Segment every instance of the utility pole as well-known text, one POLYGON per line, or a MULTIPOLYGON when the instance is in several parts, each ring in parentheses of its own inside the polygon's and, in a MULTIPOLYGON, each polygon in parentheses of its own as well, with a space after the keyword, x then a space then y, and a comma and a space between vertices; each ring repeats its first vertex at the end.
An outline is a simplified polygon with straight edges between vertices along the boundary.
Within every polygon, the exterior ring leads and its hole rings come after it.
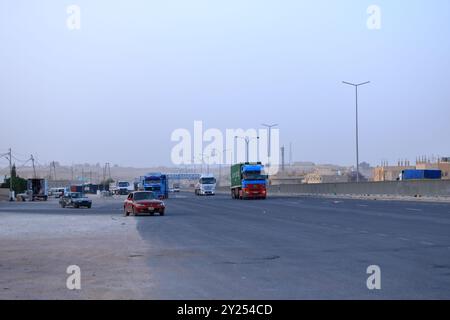
POLYGON ((292 142, 290 142, 289 145, 289 165, 291 168, 292 164, 292 142))
POLYGON ((37 178, 35 166, 34 159, 33 155, 31 154, 30 158, 32 162, 33 172, 33 176, 35 180, 37 178))
POLYGON ((56 168, 55 161, 53 161, 53 165, 54 175, 55 182, 57 179, 56 172, 56 168))
POLYGON ((284 144, 281 148, 281 157, 282 166, 281 168, 283 173, 285 169, 285 149, 284 144))
POLYGON ((10 147, 9 150, 9 158, 10 176, 10 185, 9 183, 10 191, 10 201, 14 201, 13 194, 13 184, 12 167, 12 152, 10 147))
POLYGON ((343 81, 343 83, 355 87, 356 108, 356 182, 359 182, 359 174, 360 176, 359 169, 359 141, 358 122, 358 87, 367 84, 371 82, 369 81, 357 84, 352 83, 343 81))

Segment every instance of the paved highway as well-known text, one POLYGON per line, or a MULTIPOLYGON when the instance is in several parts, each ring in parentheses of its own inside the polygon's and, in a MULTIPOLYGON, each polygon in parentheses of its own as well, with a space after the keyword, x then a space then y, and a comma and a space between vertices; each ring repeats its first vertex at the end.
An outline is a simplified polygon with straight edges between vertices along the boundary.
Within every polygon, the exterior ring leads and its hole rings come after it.
MULTIPOLYGON (((354 200, 301 197, 272 198, 265 200, 232 200, 226 195, 199 197, 186 193, 180 193, 167 200, 166 217, 121 217, 121 200, 108 200, 94 199, 93 209, 59 209, 55 203, 0 204, 2 254, 0 258, 0 285, 9 287, 0 294, 1 298, 40 297, 53 298, 54 285, 36 289, 44 283, 39 275, 50 278, 65 265, 76 260, 71 252, 95 251, 95 254, 84 254, 81 265, 98 276, 89 279, 77 296, 58 288, 58 298, 137 298, 164 299, 354 299, 450 298, 450 204, 417 202, 354 200), (22 276, 20 270, 13 270, 11 264, 31 266, 36 264, 32 255, 24 262, 19 259, 30 250, 37 252, 44 249, 23 248, 52 237, 60 239, 71 238, 71 245, 46 241, 46 250, 59 253, 58 258, 47 262, 62 266, 51 269, 46 263, 45 253, 39 254, 40 261, 27 285, 17 286, 22 276), (381 290, 367 290, 368 265, 378 265, 381 269, 381 290), (5 250, 9 243, 15 246, 15 253, 5 250)), ((58 275, 60 284, 65 277, 58 275)))

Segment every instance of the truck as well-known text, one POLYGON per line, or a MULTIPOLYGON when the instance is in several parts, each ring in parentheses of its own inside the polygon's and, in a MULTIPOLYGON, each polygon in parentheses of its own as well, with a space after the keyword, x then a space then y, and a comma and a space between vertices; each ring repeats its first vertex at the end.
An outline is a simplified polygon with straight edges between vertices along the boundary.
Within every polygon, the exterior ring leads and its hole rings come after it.
POLYGON ((204 174, 206 175, 201 175, 195 186, 195 195, 215 195, 216 181, 214 175, 210 174, 204 174))
POLYGON ((70 188, 70 192, 76 192, 83 193, 84 191, 84 186, 81 184, 77 185, 71 185, 70 188))
POLYGON ((140 177, 139 188, 140 191, 152 191, 158 199, 167 199, 169 191, 167 175, 160 173, 149 173, 140 177))
POLYGON ((48 197, 48 182, 46 179, 34 178, 32 179, 28 179, 27 182, 27 192, 28 198, 32 201, 38 200, 42 200, 47 201, 48 197))
POLYGON ((123 195, 128 195, 132 190, 133 189, 131 185, 128 181, 118 181, 116 187, 117 185, 117 190, 118 194, 123 195))
POLYGON ((259 162, 247 162, 243 163, 238 163, 231 166, 231 197, 234 199, 266 199, 267 195, 267 182, 268 176, 264 172, 264 166, 259 162))
POLYGON ((438 180, 442 179, 442 171, 438 169, 406 169, 401 172, 399 176, 399 180, 403 181, 404 180, 424 180, 429 179, 434 180, 438 180))
POLYGON ((118 181, 116 182, 110 183, 110 190, 113 194, 120 195, 128 195, 132 190, 133 192, 133 188, 131 185, 128 181, 118 181))
POLYGON ((173 183, 172 188, 172 192, 180 192, 180 184, 178 183, 173 183))

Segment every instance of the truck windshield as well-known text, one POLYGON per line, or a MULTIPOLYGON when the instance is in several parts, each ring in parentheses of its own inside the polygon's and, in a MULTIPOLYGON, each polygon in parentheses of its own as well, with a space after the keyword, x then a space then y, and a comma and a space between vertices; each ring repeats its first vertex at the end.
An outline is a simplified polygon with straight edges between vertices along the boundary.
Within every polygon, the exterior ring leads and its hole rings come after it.
POLYGON ((145 183, 148 184, 158 184, 160 183, 160 179, 158 178, 148 178, 150 179, 145 179, 145 183))
POLYGON ((154 199, 156 198, 153 192, 138 192, 134 194, 134 200, 138 200, 136 201, 143 200, 149 200, 154 199))
POLYGON ((262 174, 259 172, 246 172, 244 173, 243 174, 243 178, 247 180, 265 180, 267 179, 267 175, 262 174))
POLYGON ((129 185, 129 183, 127 182, 119 182, 118 186, 121 187, 128 187, 129 185))
POLYGON ((200 181, 201 184, 214 184, 216 183, 216 179, 214 177, 211 177, 207 178, 201 178, 200 181))
POLYGON ((149 186, 145 187, 145 190, 148 191, 159 191, 161 190, 160 186, 156 186, 148 187, 149 186))

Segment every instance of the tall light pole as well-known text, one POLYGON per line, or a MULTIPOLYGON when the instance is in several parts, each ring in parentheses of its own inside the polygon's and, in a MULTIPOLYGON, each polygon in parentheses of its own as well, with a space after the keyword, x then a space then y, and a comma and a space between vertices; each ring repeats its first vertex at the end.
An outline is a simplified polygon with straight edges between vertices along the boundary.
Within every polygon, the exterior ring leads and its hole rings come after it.
POLYGON ((278 124, 262 124, 262 126, 267 127, 269 129, 268 136, 268 163, 270 167, 271 148, 271 129, 274 127, 278 126, 278 124))
MULTIPOLYGON (((258 143, 257 141, 258 153, 259 151, 259 136, 255 137, 247 137, 249 136, 243 137, 239 136, 235 136, 235 142, 237 138, 245 139, 244 140, 246 145, 245 154, 245 162, 249 162, 249 144, 250 140, 255 139, 257 139, 258 143)), ((259 159, 259 155, 257 155, 258 160, 259 159)))
POLYGON ((349 85, 355 87, 356 109, 356 181, 359 182, 359 144, 358 119, 358 87, 370 83, 370 81, 365 82, 357 84, 352 83, 343 81, 344 84, 349 85))

